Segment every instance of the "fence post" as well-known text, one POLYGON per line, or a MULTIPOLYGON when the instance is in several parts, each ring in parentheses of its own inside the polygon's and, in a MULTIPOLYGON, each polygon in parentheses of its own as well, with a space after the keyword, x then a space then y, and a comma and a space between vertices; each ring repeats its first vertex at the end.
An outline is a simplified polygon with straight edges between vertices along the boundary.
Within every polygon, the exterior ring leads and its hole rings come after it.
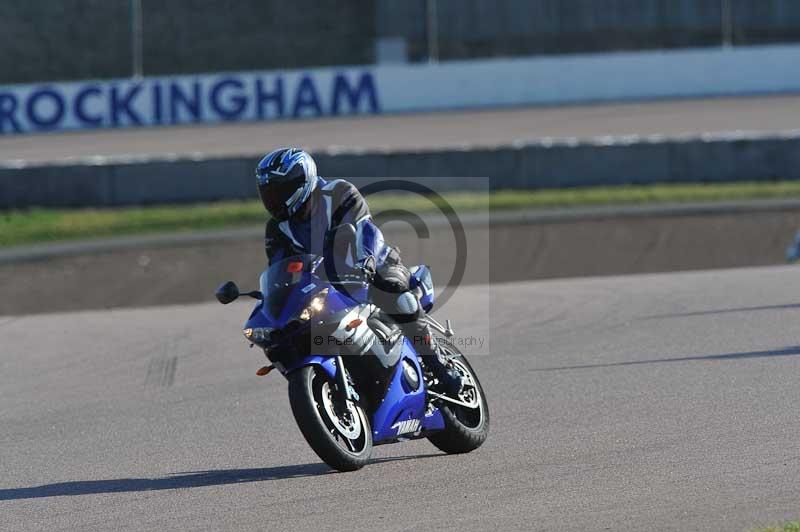
POLYGON ((426 0, 426 29, 427 33, 428 61, 433 63, 438 62, 439 58, 438 39, 439 41, 438 31, 437 0, 426 0))
POLYGON ((726 48, 733 46, 733 21, 731 0, 721 0, 721 22, 722 46, 726 48))
POLYGON ((142 0, 130 0, 131 34, 131 48, 132 70, 132 77, 139 80, 143 75, 143 57, 142 12, 142 0))

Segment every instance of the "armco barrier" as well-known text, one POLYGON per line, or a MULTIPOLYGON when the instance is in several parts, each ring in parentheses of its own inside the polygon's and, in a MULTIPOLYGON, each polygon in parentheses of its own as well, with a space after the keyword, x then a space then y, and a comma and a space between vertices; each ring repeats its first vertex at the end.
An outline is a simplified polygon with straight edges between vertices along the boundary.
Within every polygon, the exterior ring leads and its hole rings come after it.
MULTIPOLYGON (((464 176, 488 176, 493 189, 524 189, 603 185, 800 179, 800 135, 800 131, 781 134, 740 136, 735 134, 667 139, 657 137, 598 139, 581 143, 571 140, 545 140, 523 145, 492 148, 411 152, 315 153, 322 175, 349 177, 358 185, 367 183, 370 177, 415 177, 424 183, 436 179, 436 191, 465 190, 464 176)), ((183 203, 254 197, 253 168, 259 156, 220 159, 94 160, 85 164, 0 167, 0 209, 40 206, 54 207, 109 206, 183 203)))

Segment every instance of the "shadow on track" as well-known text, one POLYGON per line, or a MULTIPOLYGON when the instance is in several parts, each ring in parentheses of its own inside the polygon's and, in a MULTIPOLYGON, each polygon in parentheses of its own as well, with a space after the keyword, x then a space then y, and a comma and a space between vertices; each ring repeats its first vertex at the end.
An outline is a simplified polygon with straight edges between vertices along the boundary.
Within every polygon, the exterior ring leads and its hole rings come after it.
POLYGON ((660 319, 676 318, 723 314, 763 311, 776 310, 783 310, 800 309, 800 304, 782 304, 780 305, 757 306, 749 307, 743 307, 690 312, 678 313, 672 313, 647 316, 638 319, 644 321, 660 319))
POLYGON ((697 361, 713 361, 776 357, 787 356, 795 356, 800 355, 800 346, 792 346, 783 349, 713 355, 683 357, 632 361, 609 363, 580 365, 556 367, 534 369, 533 372, 540 372, 579 369, 604 368, 649 364, 684 362, 697 361))
MULTIPOLYGON (((63 482, 23 488, 0 489, 0 501, 49 497, 151 491, 224 485, 327 475, 336 473, 323 463, 251 469, 231 469, 202 471, 179 473, 159 478, 130 478, 63 482)), ((427 458, 447 455, 439 453, 422 455, 380 458, 371 460, 370 464, 427 458)))

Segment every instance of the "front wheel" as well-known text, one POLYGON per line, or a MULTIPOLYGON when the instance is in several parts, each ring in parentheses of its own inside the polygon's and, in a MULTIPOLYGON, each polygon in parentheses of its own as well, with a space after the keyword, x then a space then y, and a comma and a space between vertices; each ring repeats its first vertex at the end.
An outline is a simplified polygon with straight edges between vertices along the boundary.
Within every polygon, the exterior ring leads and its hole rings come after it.
POLYGON ((290 405, 296 421, 307 442, 319 457, 331 467, 340 471, 353 471, 361 468, 368 462, 372 449, 372 437, 370 424, 362 408, 351 401, 347 401, 347 411, 339 412, 333 397, 335 382, 323 370, 315 366, 305 366, 290 375, 288 388, 290 405))
POLYGON ((483 390, 475 372, 463 354, 451 352, 454 369, 461 374, 464 384, 458 398, 463 403, 470 406, 464 406, 442 401, 439 407, 444 419, 445 426, 444 430, 431 434, 428 438, 431 443, 441 450, 449 454, 468 453, 480 447, 487 438, 489 430, 489 410, 483 390))

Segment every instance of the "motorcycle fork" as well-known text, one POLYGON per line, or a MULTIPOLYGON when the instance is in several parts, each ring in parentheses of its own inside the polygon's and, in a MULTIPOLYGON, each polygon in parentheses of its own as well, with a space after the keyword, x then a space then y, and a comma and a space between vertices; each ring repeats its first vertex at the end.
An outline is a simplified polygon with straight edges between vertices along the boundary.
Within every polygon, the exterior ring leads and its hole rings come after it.
POLYGON ((342 356, 338 355, 336 358, 336 367, 337 369, 335 377, 337 392, 334 398, 334 404, 340 415, 348 412, 347 401, 355 401, 357 398, 353 396, 354 392, 347 382, 347 373, 343 361, 342 356))

